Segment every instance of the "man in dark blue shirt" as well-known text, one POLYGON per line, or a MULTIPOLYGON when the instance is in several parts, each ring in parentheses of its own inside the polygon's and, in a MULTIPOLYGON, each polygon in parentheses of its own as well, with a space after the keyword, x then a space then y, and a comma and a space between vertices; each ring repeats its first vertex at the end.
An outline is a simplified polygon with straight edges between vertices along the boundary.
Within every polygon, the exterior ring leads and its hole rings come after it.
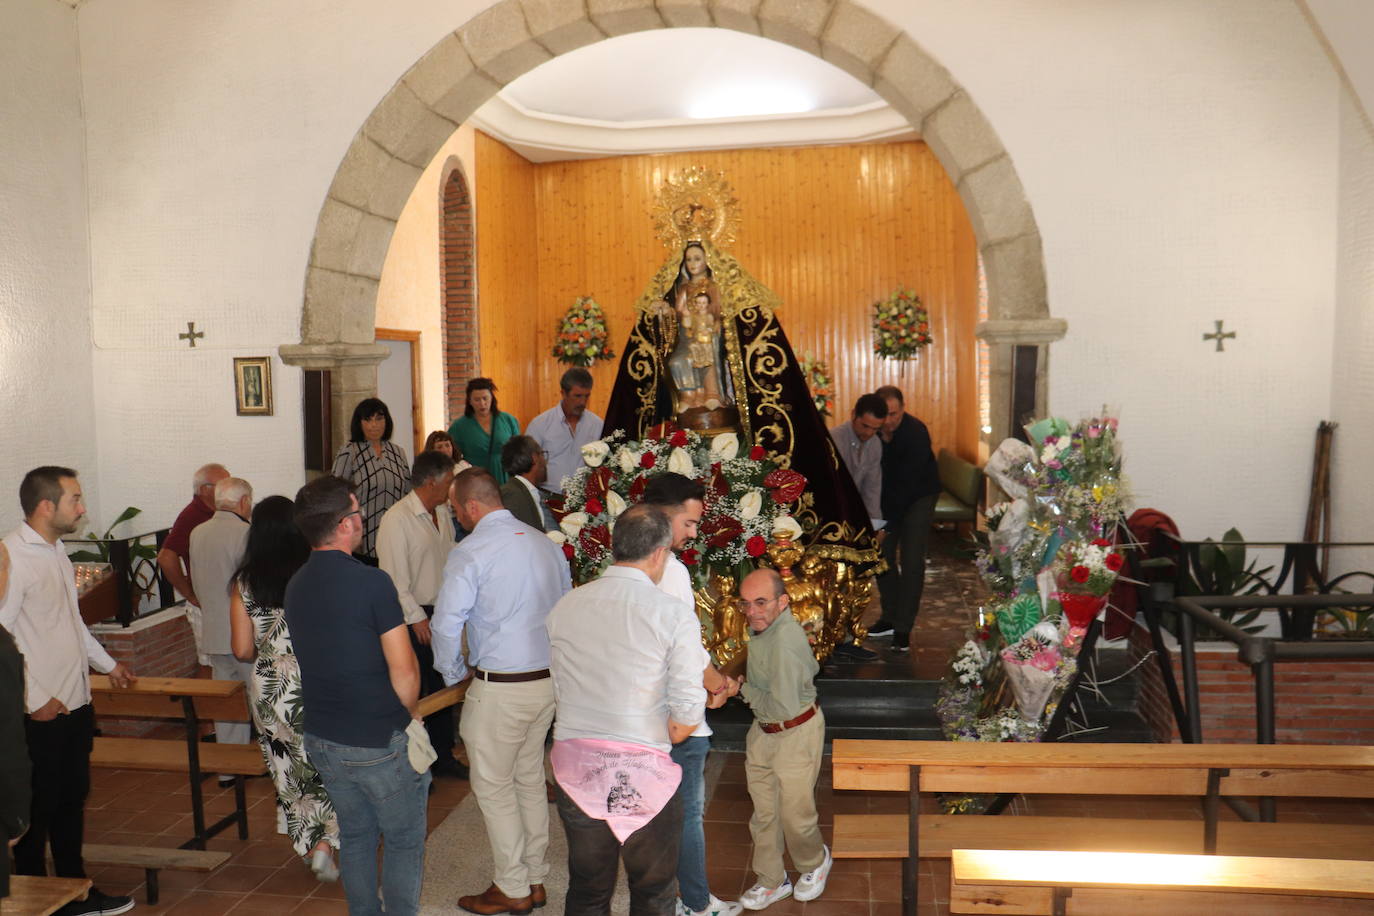
POLYGON ((340 870, 351 914, 373 916, 418 913, 423 864, 429 772, 417 773, 410 762, 406 729, 416 717, 420 674, 395 588, 386 572, 362 564, 351 555, 362 541, 364 523, 351 482, 330 475, 314 480, 297 492, 294 519, 313 549, 309 560, 291 579, 285 595, 285 614, 301 672, 305 747, 333 802, 340 829, 340 870), (377 848, 380 839, 386 841, 379 903, 377 884, 377 848))
POLYGON ((908 652, 911 631, 918 613, 923 590, 928 542, 935 505, 941 490, 938 468, 928 430, 924 423, 905 412, 903 393, 895 386, 882 386, 874 393, 886 401, 888 412, 880 434, 883 440, 881 504, 887 524, 882 547, 888 570, 878 578, 883 617, 868 631, 871 636, 892 635, 892 649, 897 652, 908 652))

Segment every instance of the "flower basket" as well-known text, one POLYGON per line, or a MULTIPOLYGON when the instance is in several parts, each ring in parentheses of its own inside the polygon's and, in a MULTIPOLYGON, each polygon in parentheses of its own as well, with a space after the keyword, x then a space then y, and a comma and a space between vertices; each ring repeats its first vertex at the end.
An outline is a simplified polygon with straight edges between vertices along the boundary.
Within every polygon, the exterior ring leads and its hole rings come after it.
POLYGON ((603 311, 591 296, 584 296, 577 299, 560 321, 551 353, 559 362, 585 368, 592 366, 597 360, 612 360, 615 356, 608 343, 608 331, 603 311))
POLYGON ((1081 593, 1057 592, 1054 597, 1059 601, 1065 616, 1072 627, 1086 629, 1107 604, 1107 597, 1081 593))
POLYGON ((915 293, 905 289, 897 289, 885 299, 874 303, 873 331, 874 353, 880 357, 902 361, 915 359, 920 349, 932 343, 929 314, 915 293))

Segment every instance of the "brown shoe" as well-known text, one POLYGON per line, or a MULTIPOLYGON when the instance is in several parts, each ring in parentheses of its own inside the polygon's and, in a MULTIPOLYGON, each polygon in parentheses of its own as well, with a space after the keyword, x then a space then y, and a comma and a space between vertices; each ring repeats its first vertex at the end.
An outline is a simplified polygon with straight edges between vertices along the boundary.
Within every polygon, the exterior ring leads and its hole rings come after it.
POLYGON ((463 910, 483 916, 492 916, 496 914, 510 913, 519 916, 530 913, 534 907, 532 897, 508 898, 494 883, 481 895, 464 896, 459 898, 458 905, 463 910))
POLYGON ((534 908, 541 908, 545 906, 547 902, 547 895, 543 884, 533 884, 531 887, 531 900, 534 908))

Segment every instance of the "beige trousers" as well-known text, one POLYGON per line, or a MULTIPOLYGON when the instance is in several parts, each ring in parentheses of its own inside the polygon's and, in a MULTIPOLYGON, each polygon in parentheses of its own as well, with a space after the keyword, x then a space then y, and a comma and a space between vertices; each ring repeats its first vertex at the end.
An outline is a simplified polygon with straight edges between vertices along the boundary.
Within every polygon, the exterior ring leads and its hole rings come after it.
POLYGON ((811 719, 795 728, 772 734, 765 733, 755 721, 746 737, 746 778, 754 809, 749 824, 754 846, 752 865, 760 885, 771 889, 781 885, 787 877, 783 856, 784 846, 798 872, 810 872, 824 862, 824 842, 819 828, 815 800, 815 788, 823 756, 824 716, 819 710, 811 719))
POLYGON ((529 895, 531 884, 542 884, 549 871, 545 858, 548 843, 549 811, 544 779, 544 744, 555 712, 552 678, 508 684, 473 679, 465 698, 459 729, 469 761, 471 787, 483 814, 494 861, 494 882, 507 897, 518 898, 529 895))

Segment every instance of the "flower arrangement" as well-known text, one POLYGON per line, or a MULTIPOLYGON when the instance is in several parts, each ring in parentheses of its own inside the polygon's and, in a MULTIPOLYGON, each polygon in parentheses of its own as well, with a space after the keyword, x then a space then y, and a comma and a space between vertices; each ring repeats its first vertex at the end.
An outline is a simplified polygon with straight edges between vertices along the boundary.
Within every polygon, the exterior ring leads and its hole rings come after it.
POLYGON ((572 563, 574 579, 582 583, 596 577, 611 562, 610 541, 616 517, 640 499, 651 477, 670 471, 704 483, 706 496, 698 540, 679 555, 700 587, 713 572, 740 576, 758 564, 775 532, 785 532, 796 540, 804 532, 789 510, 805 491, 806 477, 774 461, 764 448, 756 445, 744 451, 737 436, 728 432, 709 438, 664 422, 650 430, 644 441, 630 440, 622 430, 582 447, 584 466, 565 482, 563 502, 554 507, 560 530, 549 533, 572 563))
POLYGON ((904 289, 897 289, 885 299, 874 303, 873 331, 874 351, 878 356, 896 360, 909 360, 915 358, 919 350, 932 342, 928 312, 914 292, 904 289))
POLYGON ((1038 740, 1077 670, 1077 658, 1089 625, 1104 607, 1125 563, 1121 551, 1110 539, 1129 504, 1129 492, 1122 476, 1117 419, 1105 414, 1073 425, 1055 417, 1027 426, 1030 443, 1006 439, 989 460, 985 471, 1012 499, 989 508, 977 564, 995 598, 970 635, 985 662, 975 679, 969 675, 974 662, 967 643, 954 654, 936 707, 946 736, 952 740, 1038 740))
POLYGON ((828 420, 834 412, 834 395, 833 382, 828 365, 808 352, 802 359, 801 368, 806 379, 814 402, 823 420, 828 420))
POLYGON ((560 321, 551 355, 562 363, 583 367, 591 367, 597 360, 612 360, 616 356, 608 344, 608 332, 605 317, 601 307, 591 296, 584 296, 577 299, 560 321))

